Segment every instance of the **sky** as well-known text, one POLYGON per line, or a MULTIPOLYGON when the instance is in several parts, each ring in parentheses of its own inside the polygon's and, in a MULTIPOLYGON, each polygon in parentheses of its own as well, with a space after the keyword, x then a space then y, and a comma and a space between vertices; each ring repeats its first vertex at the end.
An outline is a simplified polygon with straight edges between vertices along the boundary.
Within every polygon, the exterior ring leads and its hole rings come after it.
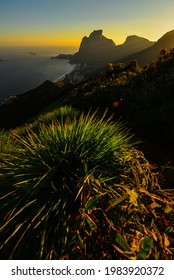
POLYGON ((84 0, 0 0, 0 46, 66 46, 79 47, 82 37, 87 36, 94 30, 102 29, 104 36, 113 40, 116 45, 122 44, 128 35, 136 35, 147 38, 152 41, 156 41, 167 32, 174 29, 174 0, 84 0))

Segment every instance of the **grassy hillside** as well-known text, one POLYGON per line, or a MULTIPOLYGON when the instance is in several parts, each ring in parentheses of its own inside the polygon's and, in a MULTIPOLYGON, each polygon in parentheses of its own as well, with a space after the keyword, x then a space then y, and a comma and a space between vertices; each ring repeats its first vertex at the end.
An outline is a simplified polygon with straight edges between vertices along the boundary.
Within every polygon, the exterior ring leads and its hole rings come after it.
POLYGON ((174 75, 174 50, 168 53, 164 50, 162 50, 158 60, 152 63, 143 69, 138 66, 136 62, 132 62, 128 65, 122 64, 109 64, 108 69, 102 73, 79 84, 74 85, 58 83, 57 86, 51 82, 47 82, 41 86, 30 92, 20 96, 11 104, 5 104, 0 107, 0 128, 11 128, 23 123, 40 112, 45 108, 45 112, 53 110, 65 105, 72 106, 78 110, 88 112, 90 109, 94 111, 98 109, 99 114, 107 108, 109 114, 114 114, 115 119, 121 118, 133 131, 141 140, 146 141, 151 144, 166 146, 170 148, 173 156, 173 147, 174 131, 173 127, 174 115, 174 102, 173 97, 174 75))
POLYGON ((66 94, 63 99, 59 100, 46 110, 48 111, 61 106, 70 105, 79 110, 87 112, 91 109, 92 110, 98 109, 99 114, 107 108, 110 115, 113 114, 116 120, 120 118, 124 121, 134 134, 143 141, 145 150, 150 158, 154 157, 154 161, 166 162, 171 161, 174 156, 173 139, 174 141, 174 98, 173 94, 174 78, 174 51, 167 53, 164 49, 159 56, 158 60, 152 63, 143 69, 138 66, 136 62, 132 62, 128 65, 122 64, 110 64, 106 72, 104 72, 82 83, 77 85, 66 94), (162 153, 157 152, 162 150, 162 153))
MULTIPOLYGON (((53 86, 47 83, 48 87, 54 88, 54 101, 47 107, 40 107, 31 114, 23 114, 23 124, 19 125, 19 118, 10 125, 8 121, 8 130, 2 129, 0 133, 0 255, 0 259, 174 259, 174 206, 174 192, 173 185, 164 189, 161 180, 162 175, 157 168, 148 161, 141 150, 143 148, 149 158, 162 163, 173 159, 174 119, 174 97, 173 93, 174 77, 174 50, 168 53, 163 49, 157 62, 151 64, 142 70, 134 61, 128 65, 120 64, 109 64, 107 71, 76 85, 58 84, 53 86), (136 141, 141 139, 141 144, 136 141)), ((163 166, 162 171, 166 170, 172 174, 172 162, 170 162, 170 170, 163 166)), ((13 108, 18 105, 14 101, 13 108)), ((5 113, 7 117, 9 108, 5 113)))
POLYGON ((174 241, 172 237, 174 229, 173 219, 174 215, 173 210, 174 197, 173 190, 162 190, 158 182, 158 176, 154 168, 145 158, 142 152, 136 149, 137 144, 133 137, 123 124, 107 117, 107 112, 101 118, 94 114, 82 114, 69 107, 64 107, 37 119, 28 125, 8 132, 2 131, 0 136, 1 142, 0 201, 1 213, 0 224, 1 228, 0 235, 0 259, 152 259, 173 259, 173 249, 174 241))

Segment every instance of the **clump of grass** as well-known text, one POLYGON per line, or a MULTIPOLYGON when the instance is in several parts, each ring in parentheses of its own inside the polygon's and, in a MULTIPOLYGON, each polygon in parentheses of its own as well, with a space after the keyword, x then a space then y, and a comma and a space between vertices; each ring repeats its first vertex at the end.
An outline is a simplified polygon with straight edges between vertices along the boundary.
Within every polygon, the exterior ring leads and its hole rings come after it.
POLYGON ((0 195, 1 208, 0 231, 0 258, 17 259, 116 259, 128 258, 135 259, 158 258, 171 258, 172 254, 170 236, 173 232, 172 224, 165 225, 161 219, 163 214, 168 224, 173 214, 172 200, 167 193, 163 193, 159 188, 156 175, 142 153, 134 149, 132 137, 122 124, 106 118, 104 114, 102 118, 89 114, 71 118, 67 118, 62 122, 53 118, 50 124, 38 124, 37 131, 31 128, 27 129, 24 137, 18 134, 14 136, 17 143, 15 150, 10 150, 1 154, 0 195))
POLYGON ((57 120, 58 122, 62 122, 62 123, 67 119, 73 120, 76 117, 80 115, 80 112, 72 107, 70 106, 62 106, 64 107, 60 107, 49 112, 40 114, 35 120, 30 122, 26 125, 24 125, 15 129, 13 132, 22 136, 26 136, 24 135, 27 134, 28 129, 31 129, 36 132, 38 131, 41 125, 50 125, 52 122, 53 121, 57 120))
POLYGON ((79 111, 70 106, 66 106, 60 107, 50 112, 48 112, 39 116, 37 120, 37 121, 42 122, 46 124, 50 124, 51 123, 53 118, 58 120, 59 121, 64 121, 68 118, 72 120, 75 119, 73 118, 77 116, 81 113, 79 111))
POLYGON ((17 142, 14 137, 12 137, 11 131, 7 131, 3 129, 1 130, 0 131, 0 153, 7 152, 9 152, 9 150, 14 150, 15 146, 16 146, 17 142))

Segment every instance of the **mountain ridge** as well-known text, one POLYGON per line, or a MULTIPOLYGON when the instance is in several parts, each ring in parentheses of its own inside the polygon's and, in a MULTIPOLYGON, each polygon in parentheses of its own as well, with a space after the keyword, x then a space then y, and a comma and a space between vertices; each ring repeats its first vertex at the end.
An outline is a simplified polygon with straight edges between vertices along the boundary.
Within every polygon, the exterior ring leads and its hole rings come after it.
POLYGON ((123 61, 123 62, 128 63, 132 60, 137 60, 140 65, 143 66, 144 66, 152 62, 153 61, 157 60, 158 57, 161 50, 164 49, 168 50, 174 47, 174 30, 172 30, 166 33, 155 42, 154 45, 148 48, 130 56, 126 57, 123 61))
POLYGON ((140 51, 153 45, 154 43, 145 38, 136 35, 132 35, 128 36, 123 44, 116 45, 112 39, 108 39, 107 37, 103 36, 103 30, 102 29, 98 30, 94 30, 88 37, 86 36, 83 37, 78 50, 74 55, 67 55, 61 54, 53 58, 65 59, 65 58, 69 59, 71 63, 85 63, 89 65, 103 66, 110 62, 113 62, 118 59, 121 59, 136 52, 140 51))
POLYGON ((94 65, 101 66, 105 65, 110 62, 113 62, 114 60, 121 59, 127 56, 137 52, 145 49, 153 45, 154 43, 145 38, 136 35, 132 35, 128 36, 123 44, 116 45, 112 39, 109 39, 103 36, 103 30, 102 29, 98 30, 94 30, 89 36, 90 37, 84 36, 82 39, 78 52, 73 55, 70 60, 73 63, 85 63, 89 65, 94 65))
POLYGON ((130 35, 126 37, 124 44, 116 45, 112 39, 109 39, 103 36, 103 30, 101 29, 99 30, 94 30, 88 37, 86 36, 83 37, 78 50, 75 54, 69 55, 65 55, 61 54, 54 58, 66 59, 65 58, 69 59, 71 63, 77 64, 79 63, 86 64, 89 66, 104 66, 109 63, 114 63, 121 62, 128 63, 132 60, 136 60, 142 67, 157 59, 161 49, 166 49, 168 50, 174 47, 174 30, 169 31, 166 33, 155 42, 149 40, 143 37, 135 35, 130 35))

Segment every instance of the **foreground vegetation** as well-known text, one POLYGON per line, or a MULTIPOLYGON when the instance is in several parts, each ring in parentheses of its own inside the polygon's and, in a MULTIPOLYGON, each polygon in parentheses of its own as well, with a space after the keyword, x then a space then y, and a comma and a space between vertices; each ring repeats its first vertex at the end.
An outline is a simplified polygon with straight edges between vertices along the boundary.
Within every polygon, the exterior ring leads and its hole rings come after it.
POLYGON ((174 195, 173 190, 161 189, 158 182, 158 175, 154 167, 146 159, 143 153, 137 150, 134 138, 121 122, 109 117, 107 111, 103 116, 97 112, 81 113, 73 108, 67 106, 41 115, 31 123, 7 132, 2 130, 0 134, 0 206, 1 210, 0 223, 0 259, 174 259, 174 195))
POLYGON ((174 138, 174 98, 173 94, 174 80, 174 49, 169 52, 162 50, 157 61, 152 63, 143 69, 134 61, 127 65, 122 63, 116 64, 109 64, 106 71, 77 85, 73 85, 62 82, 56 85, 48 81, 38 88, 14 100, 14 103, 4 105, 0 107, 0 147, 0 259, 174 259, 174 191, 173 187, 174 171, 174 166, 173 162, 174 154, 173 142, 174 138), (155 166, 149 163, 147 157, 151 159, 155 166), (141 145, 134 139, 142 139, 141 145), (167 172, 167 179, 163 176, 167 172), (131 132, 126 127, 131 128, 131 132), (145 151, 145 156, 141 149, 145 151))

